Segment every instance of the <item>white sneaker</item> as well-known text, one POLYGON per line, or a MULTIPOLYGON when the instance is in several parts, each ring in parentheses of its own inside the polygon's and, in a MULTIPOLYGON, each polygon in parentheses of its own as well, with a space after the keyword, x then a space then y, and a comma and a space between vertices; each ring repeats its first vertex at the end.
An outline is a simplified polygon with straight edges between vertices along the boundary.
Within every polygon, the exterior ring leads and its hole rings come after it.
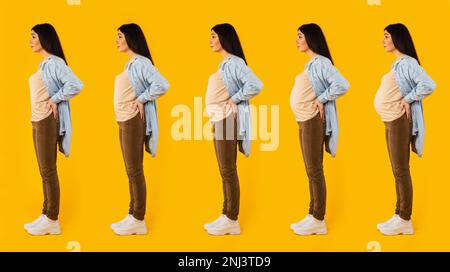
POLYGON ((130 214, 129 214, 123 218, 121 221, 111 224, 111 229, 113 229, 113 230, 119 227, 129 220, 133 218, 134 217, 130 214))
POLYGON ((204 229, 206 230, 213 227, 223 220, 224 219, 227 217, 223 214, 221 214, 217 219, 209 223, 204 224, 204 229))
POLYGON ((146 224, 144 220, 137 220, 136 218, 132 217, 124 222, 124 223, 112 230, 118 235, 124 236, 127 235, 146 235, 148 231, 147 228, 146 224))
POLYGON ((290 228, 293 230, 302 226, 307 223, 307 222, 313 218, 314 217, 310 214, 307 215, 301 220, 297 222, 290 225, 290 228))
POLYGON ((35 220, 29 223, 24 224, 24 229, 27 230, 30 228, 31 228, 38 224, 45 216, 43 213, 42 215, 41 215, 35 220))
POLYGON ((327 228, 324 220, 318 220, 314 218, 309 219, 306 223, 299 227, 294 229, 294 233, 304 236, 317 234, 315 235, 323 235, 327 234, 327 228))
POLYGON ((398 217, 397 217, 388 225, 383 228, 380 229, 380 232, 385 235, 391 236, 394 235, 398 235, 402 234, 406 235, 410 235, 414 234, 414 232, 411 220, 403 220, 402 218, 398 217))
POLYGON ((45 235, 57 235, 61 234, 61 231, 60 226, 58 220, 55 221, 50 219, 46 216, 44 214, 44 217, 36 224, 32 227, 28 228, 27 231, 30 235, 40 236, 45 235))
POLYGON ((240 233, 240 226, 238 221, 236 220, 231 220, 225 216, 225 218, 212 227, 207 229, 207 231, 209 234, 218 236, 230 234, 231 235, 239 235, 240 233))
POLYGON ((382 228, 384 228, 391 224, 394 220, 400 216, 397 214, 396 214, 394 215, 388 220, 382 223, 378 224, 377 225, 377 229, 380 230, 382 228))

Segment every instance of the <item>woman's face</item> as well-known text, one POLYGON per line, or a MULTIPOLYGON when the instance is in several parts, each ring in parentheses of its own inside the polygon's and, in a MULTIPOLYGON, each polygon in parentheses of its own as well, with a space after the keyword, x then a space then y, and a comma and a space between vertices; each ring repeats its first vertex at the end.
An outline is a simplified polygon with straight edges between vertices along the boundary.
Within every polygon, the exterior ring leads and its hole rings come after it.
POLYGON ((307 43, 306 40, 305 35, 300 31, 298 31, 296 42, 298 50, 302 52, 306 52, 309 48, 307 43))
POLYGON ((119 30, 117 34, 116 43, 117 47, 120 53, 121 52, 126 52, 130 49, 129 48, 125 38, 125 35, 119 30))
POLYGON ((392 52, 396 49, 391 36, 390 33, 385 30, 384 33, 383 45, 385 49, 386 52, 392 52))
POLYGON ((222 50, 222 47, 219 38, 218 34, 211 30, 210 39, 210 46, 213 52, 218 52, 222 50))
POLYGON ((42 50, 42 46, 40 42, 38 34, 34 31, 32 29, 31 34, 30 41, 29 41, 31 49, 34 52, 40 52, 42 50))

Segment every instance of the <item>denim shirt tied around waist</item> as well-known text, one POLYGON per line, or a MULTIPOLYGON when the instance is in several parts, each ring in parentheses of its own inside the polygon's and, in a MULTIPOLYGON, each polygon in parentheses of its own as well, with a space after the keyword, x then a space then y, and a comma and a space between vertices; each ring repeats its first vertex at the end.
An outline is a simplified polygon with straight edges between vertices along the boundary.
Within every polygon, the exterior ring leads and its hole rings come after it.
POLYGON ((80 93, 81 89, 83 88, 83 84, 66 64, 62 58, 52 55, 39 64, 39 70, 43 81, 49 94, 51 101, 58 105, 59 133, 59 151, 63 153, 67 158, 69 155, 71 150, 72 136, 72 125, 69 100, 80 93))
POLYGON ((337 152, 338 136, 339 131, 336 104, 335 100, 346 93, 350 86, 348 82, 339 72, 329 59, 323 56, 319 55, 308 62, 305 68, 317 99, 324 104, 324 108, 326 127, 326 142, 325 140, 326 151, 335 157, 337 152))
POLYGON ((159 132, 158 125, 156 102, 156 99, 165 94, 170 86, 168 81, 160 74, 156 67, 152 64, 151 60, 143 56, 138 55, 132 60, 127 63, 126 68, 130 82, 136 94, 138 100, 144 104, 144 108, 146 124, 146 131, 145 150, 154 157, 156 156, 158 137, 159 132))
POLYGON ((423 108, 422 103, 422 99, 430 95, 436 87, 436 84, 420 65, 416 59, 409 56, 405 55, 395 61, 392 66, 397 84, 406 102, 410 103, 412 123, 412 149, 420 158, 423 154, 425 131, 423 108))
POLYGON ((251 116, 249 102, 250 99, 259 94, 263 87, 263 83, 257 77, 247 65, 243 59, 234 55, 232 55, 221 62, 219 66, 219 70, 221 73, 224 83, 233 103, 237 104, 237 132, 239 143, 239 149, 247 158, 250 154, 251 134, 251 116))

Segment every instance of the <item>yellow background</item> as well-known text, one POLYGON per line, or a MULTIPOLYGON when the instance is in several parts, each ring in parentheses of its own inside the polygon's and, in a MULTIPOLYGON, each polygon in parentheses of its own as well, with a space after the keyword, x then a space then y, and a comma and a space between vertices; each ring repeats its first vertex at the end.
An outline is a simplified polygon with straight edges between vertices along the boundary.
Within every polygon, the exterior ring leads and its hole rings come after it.
POLYGON ((117 1, 81 0, 81 6, 68 6, 65 1, 0 1, 0 81, 2 91, 0 95, 0 251, 66 251, 68 241, 79 241, 82 251, 366 251, 367 242, 378 241, 383 251, 449 251, 450 239, 448 155, 449 151, 448 139, 449 63, 448 35, 450 2, 446 0, 419 1, 399 0, 382 0, 382 6, 369 6, 365 0, 335 1, 150 1, 139 0, 117 1), (211 26, 223 22, 233 23, 239 33, 249 64, 265 84, 263 92, 251 102, 256 105, 280 105, 280 146, 275 152, 260 152, 260 141, 253 141, 251 158, 238 157, 238 167, 241 184, 241 207, 240 221, 243 231, 241 236, 213 237, 206 234, 202 226, 221 212, 222 188, 212 141, 173 141, 169 132, 175 119, 170 116, 172 108, 180 104, 193 105, 193 96, 204 96, 209 75, 217 70, 221 57, 211 52, 208 41, 211 26), (394 181, 389 164, 383 126, 373 107, 373 99, 382 75, 388 72, 394 57, 384 52, 381 42, 385 25, 396 22, 404 22, 412 33, 422 64, 438 85, 434 94, 424 101, 427 133, 424 158, 412 154, 411 167, 414 189, 414 205, 413 218, 416 234, 412 236, 384 237, 376 229, 376 224, 392 216, 395 200, 394 181), (295 75, 302 71, 307 58, 295 48, 297 26, 310 22, 320 23, 325 33, 336 65, 351 84, 351 89, 338 103, 340 127, 339 151, 336 160, 326 155, 324 163, 328 189, 327 220, 329 231, 327 236, 300 237, 293 234, 288 225, 306 215, 309 199, 308 187, 298 141, 298 128, 289 107, 289 96, 295 75), (117 27, 130 21, 140 24, 146 34, 156 65, 171 83, 171 89, 159 102, 160 139, 157 159, 146 155, 144 163, 148 189, 147 221, 150 235, 137 237, 117 237, 108 226, 128 213, 128 184, 118 141, 118 130, 112 106, 114 77, 123 70, 127 57, 117 52, 115 41, 117 27), (42 188, 31 136, 28 78, 36 70, 42 57, 31 52, 28 41, 31 26, 44 22, 52 23, 58 31, 70 66, 86 85, 82 93, 72 101, 74 136, 71 158, 66 159, 58 153, 58 166, 62 192, 60 220, 63 230, 62 236, 31 237, 23 229, 23 225, 41 214, 42 188))

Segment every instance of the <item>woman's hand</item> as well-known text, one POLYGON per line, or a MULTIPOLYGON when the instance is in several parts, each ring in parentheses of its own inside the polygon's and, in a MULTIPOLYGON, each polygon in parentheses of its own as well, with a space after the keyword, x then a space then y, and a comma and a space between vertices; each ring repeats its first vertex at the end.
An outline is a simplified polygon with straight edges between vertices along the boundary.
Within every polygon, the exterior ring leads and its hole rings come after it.
POLYGON ((52 101, 50 99, 47 103, 47 105, 51 110, 55 119, 57 120, 59 118, 58 109, 58 105, 52 101))
POLYGON ((136 99, 134 103, 134 104, 136 108, 139 112, 140 117, 143 121, 144 119, 144 115, 145 117, 144 110, 144 104, 140 102, 140 101, 136 99))
POLYGON ((316 99, 314 103, 314 104, 317 108, 319 111, 320 117, 323 122, 324 120, 324 104, 317 99, 316 99))
POLYGON ((233 108, 233 106, 237 105, 230 99, 228 99, 225 103, 225 109, 227 110, 231 108, 232 110, 233 108))
POLYGON ((224 115, 227 114, 230 110, 234 113, 236 113, 236 105, 231 99, 227 99, 229 100, 225 101, 225 108, 222 110, 224 115))
POLYGON ((412 119, 411 118, 411 113, 410 104, 403 99, 402 100, 400 103, 401 107, 405 110, 407 117, 408 120, 412 119))

